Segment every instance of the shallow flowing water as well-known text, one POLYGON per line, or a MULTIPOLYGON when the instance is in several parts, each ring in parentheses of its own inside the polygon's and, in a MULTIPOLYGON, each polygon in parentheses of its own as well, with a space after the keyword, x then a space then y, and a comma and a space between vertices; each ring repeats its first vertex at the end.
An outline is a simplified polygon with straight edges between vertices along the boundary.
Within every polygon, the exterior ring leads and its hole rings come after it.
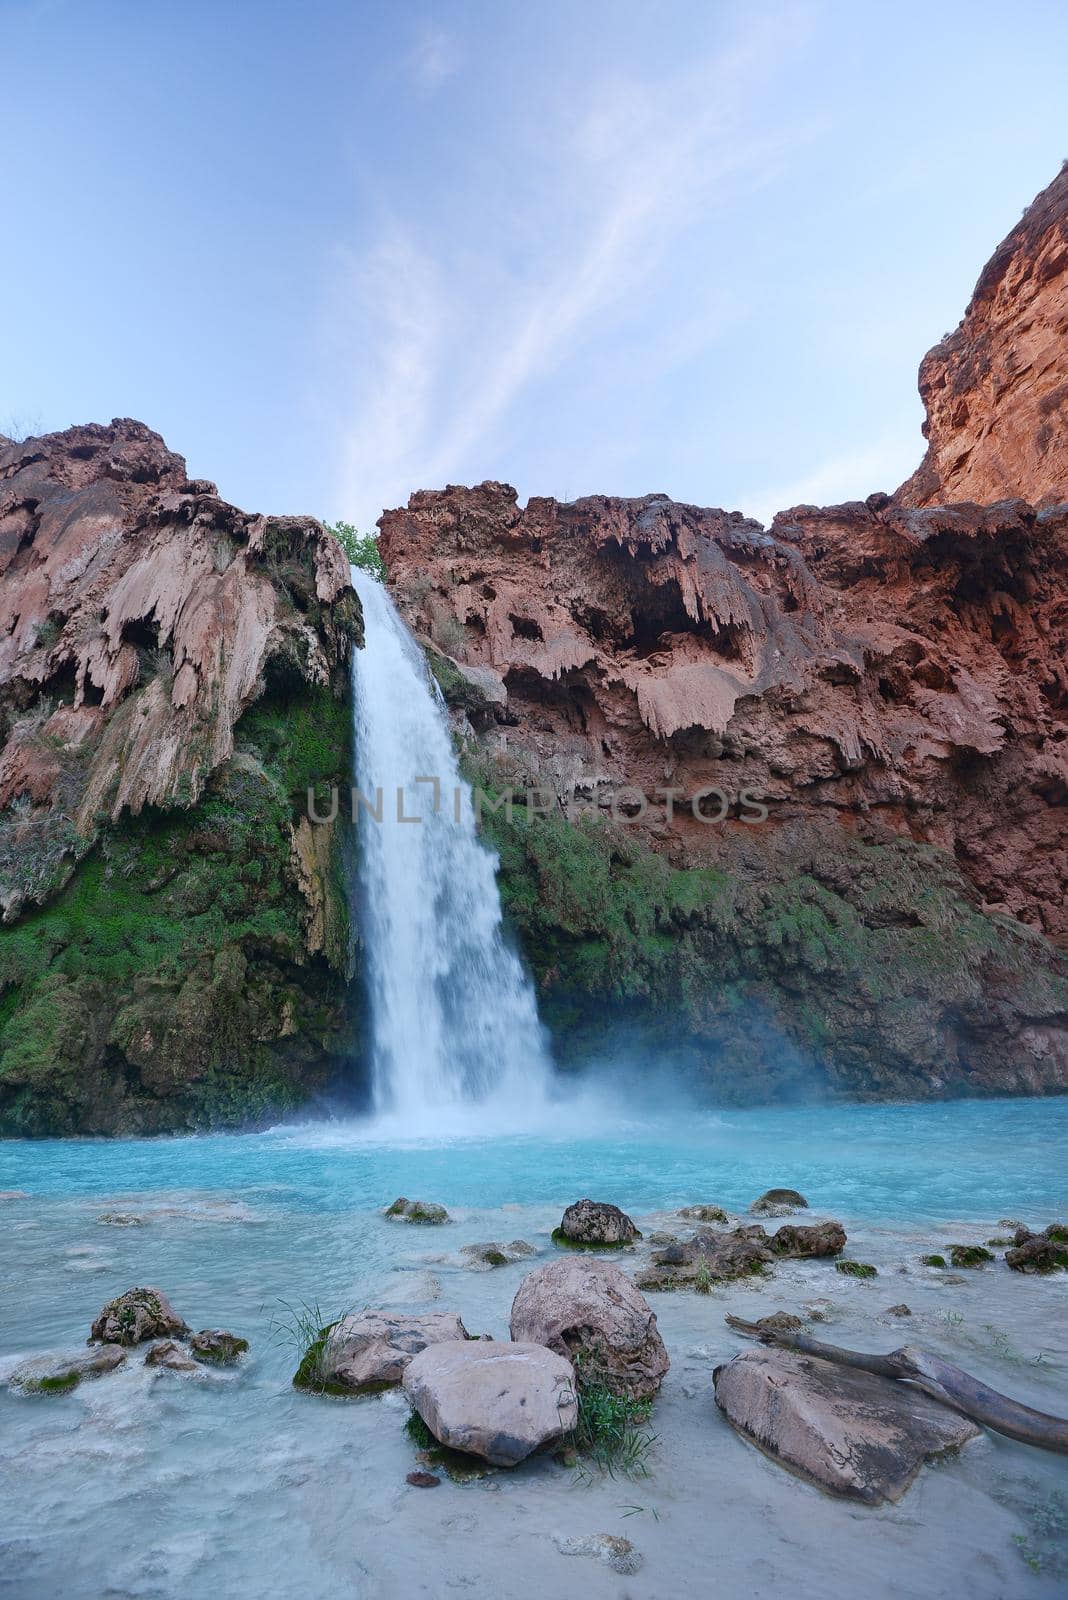
POLYGON ((192 1326, 224 1326, 251 1339, 252 1352, 238 1370, 184 1378, 145 1370, 136 1351, 123 1370, 64 1395, 30 1399, 0 1389, 0 1594, 24 1600, 112 1596, 167 1600, 434 1596, 468 1593, 526 1600, 533 1594, 668 1600, 688 1592, 779 1600, 1053 1596, 1068 1582, 1049 1526, 1068 1477, 1063 1462, 987 1434, 948 1462, 927 1469, 898 1506, 869 1509, 833 1500, 790 1476, 733 1433, 712 1402, 711 1369, 742 1347, 723 1314, 760 1315, 818 1297, 830 1301, 826 1338, 872 1351, 922 1343, 1041 1410, 1068 1411, 1068 1274, 1028 1279, 997 1266, 950 1275, 920 1266, 920 1254, 999 1233, 1002 1216, 1041 1226, 1064 1211, 1068 1100, 698 1112, 671 1096, 657 1113, 630 1102, 624 1115, 592 1091, 558 1102, 528 1136, 464 1136, 461 1122, 436 1139, 400 1140, 381 1125, 311 1124, 252 1135, 141 1141, 12 1142, 0 1145, 0 1189, 26 1193, 0 1202, 0 1375, 27 1354, 78 1347, 102 1303, 133 1283, 159 1284, 192 1326), (547 1259, 563 1205, 585 1193, 622 1204, 645 1229, 682 1226, 670 1213, 685 1202, 714 1201, 740 1212, 768 1185, 799 1186, 817 1217, 837 1215, 851 1235, 847 1253, 879 1266, 873 1282, 843 1279, 828 1262, 784 1263, 766 1283, 652 1297, 673 1364, 656 1407, 649 1478, 583 1481, 547 1458, 464 1485, 409 1489, 404 1475, 417 1465, 400 1395, 341 1402, 298 1394, 289 1385, 297 1354, 277 1333, 287 1304, 317 1303, 325 1317, 365 1304, 458 1310, 470 1331, 505 1337, 514 1290, 537 1259, 478 1274, 457 1253, 465 1242, 525 1238, 547 1259), (556 1540, 600 1533, 625 1535, 645 1557, 641 1571, 625 1580, 589 1557, 563 1554, 556 1540), (380 1210, 399 1194, 445 1203, 454 1223, 419 1229, 385 1221, 380 1210), (885 1309, 903 1299, 915 1313, 905 1329, 885 1309))

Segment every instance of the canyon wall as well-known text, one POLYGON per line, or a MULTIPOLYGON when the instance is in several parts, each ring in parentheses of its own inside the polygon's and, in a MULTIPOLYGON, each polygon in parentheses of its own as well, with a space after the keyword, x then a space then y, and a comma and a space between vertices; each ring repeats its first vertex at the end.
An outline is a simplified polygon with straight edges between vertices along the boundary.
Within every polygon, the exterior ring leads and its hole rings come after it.
POLYGON ((487 809, 483 826, 502 857, 502 891, 563 1050, 590 1054, 610 1029, 681 1058, 719 1094, 770 1095, 817 1083, 867 1094, 1039 1092, 1068 1088, 1068 812, 1068 465, 1060 417, 1068 387, 1065 252, 1068 175, 1040 195, 984 272, 961 328, 923 361, 930 447, 923 467, 894 498, 780 512, 769 531, 738 514, 677 504, 662 496, 528 502, 500 483, 417 494, 379 524, 391 588, 429 653, 467 741, 470 771, 491 797, 545 790, 548 814, 487 809))
POLYGON ((142 424, 121 420, 0 447, 0 1132, 149 1131, 247 1120, 298 1104, 348 1056, 355 1027, 342 827, 313 830, 305 816, 308 783, 348 780, 350 742, 348 659, 363 635, 360 611, 338 543, 311 519, 250 517, 222 501, 211 483, 188 479, 184 463, 142 424))

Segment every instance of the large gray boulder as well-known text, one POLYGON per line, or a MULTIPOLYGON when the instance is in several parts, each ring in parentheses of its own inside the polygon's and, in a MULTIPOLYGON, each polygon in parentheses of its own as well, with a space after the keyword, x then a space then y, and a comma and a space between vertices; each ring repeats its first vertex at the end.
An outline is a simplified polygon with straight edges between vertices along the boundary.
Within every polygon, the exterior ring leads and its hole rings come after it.
POLYGON ((563 1257, 530 1273, 521 1283, 512 1306, 510 1325, 512 1339, 544 1345, 575 1362, 583 1381, 604 1383, 613 1393, 640 1400, 654 1397, 670 1364, 653 1310, 629 1278, 615 1264, 584 1256, 563 1257))
POLYGON ((314 1387, 347 1390, 357 1393, 372 1392, 401 1383, 406 1368, 414 1356, 435 1343, 465 1341, 470 1337, 459 1316, 445 1311, 421 1315, 371 1309, 343 1317, 330 1328, 317 1362, 314 1387))
POLYGON ((146 1340, 185 1338, 190 1332, 188 1325, 174 1310, 165 1294, 157 1288, 135 1286, 104 1306, 91 1328, 90 1342, 114 1343, 129 1347, 146 1340))
POLYGON ((790 1351, 764 1349, 747 1351, 713 1372, 716 1402, 733 1425, 775 1459, 830 1493, 872 1504, 899 1500, 926 1460, 961 1446, 980 1433, 973 1423, 906 1384, 790 1351))
POLYGON ((577 1422, 577 1398, 574 1369, 567 1359, 537 1343, 505 1343, 479 1341, 434 1343, 412 1359, 404 1372, 404 1392, 435 1438, 444 1446, 478 1456, 496 1466, 513 1467, 537 1450, 562 1438, 577 1422))

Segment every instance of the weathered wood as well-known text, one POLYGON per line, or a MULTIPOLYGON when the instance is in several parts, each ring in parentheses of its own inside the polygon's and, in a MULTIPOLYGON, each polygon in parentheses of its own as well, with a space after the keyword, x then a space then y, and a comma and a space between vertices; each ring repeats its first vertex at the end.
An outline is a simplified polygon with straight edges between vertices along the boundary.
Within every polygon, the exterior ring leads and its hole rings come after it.
POLYGON ((909 1381, 929 1395, 995 1432, 1035 1447, 1068 1454, 1068 1421, 1036 1410, 999 1393, 966 1372, 932 1353, 907 1345, 884 1355, 857 1352, 821 1342, 803 1334, 758 1327, 755 1323, 727 1314, 725 1321, 737 1331, 769 1345, 796 1351, 836 1364, 856 1368, 899 1381, 909 1381))

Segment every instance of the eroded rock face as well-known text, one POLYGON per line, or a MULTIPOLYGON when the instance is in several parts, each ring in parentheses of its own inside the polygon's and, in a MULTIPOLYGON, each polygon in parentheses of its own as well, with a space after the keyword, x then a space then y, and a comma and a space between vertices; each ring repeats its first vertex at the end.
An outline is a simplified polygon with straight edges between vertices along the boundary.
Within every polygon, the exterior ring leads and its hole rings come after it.
POLYGON ((963 501, 987 503, 1019 496, 1037 505, 1068 500, 1068 360, 1065 353, 1068 324, 1068 164, 1035 200, 984 268, 960 326, 927 354, 920 368, 920 392, 928 415, 923 429, 930 445, 921 467, 897 492, 903 501, 918 505, 963 501))
POLYGON ((630 1279, 614 1264, 588 1256, 564 1257, 533 1271, 522 1281, 512 1306, 510 1325, 512 1340, 542 1344, 575 1362, 583 1381, 603 1383, 614 1392, 640 1401, 654 1397, 670 1364, 654 1313, 630 1279))
POLYGON ((90 1340, 129 1347, 144 1341, 173 1337, 184 1338, 190 1331, 184 1320, 177 1314, 164 1293, 157 1288, 133 1287, 105 1306, 91 1327, 90 1340))
POLYGON ((404 615, 421 635, 448 635, 453 656, 498 674, 509 695, 471 759, 474 776, 494 795, 540 790, 545 814, 483 812, 483 830, 502 858, 502 893, 537 973, 543 1013, 565 1053, 593 1053, 624 1009, 628 1028, 723 1092, 751 1098, 825 1086, 878 1096, 1058 1091, 1068 1085, 1068 978, 1056 941, 1067 939, 1068 651, 1068 506, 1038 511, 1022 500, 918 508, 880 494, 845 506, 784 510, 767 531, 738 514, 677 504, 665 498, 518 501, 512 488, 493 483, 418 494, 380 522, 390 579, 404 615), (571 826, 584 807, 598 825, 571 826))
POLYGON ((466 1341, 469 1336, 459 1316, 444 1312, 413 1316, 398 1312, 367 1310, 341 1318, 331 1329, 318 1363, 317 1382, 319 1387, 340 1387, 358 1394, 399 1384, 412 1358, 430 1345, 448 1341, 466 1341))
POLYGON ((784 1350, 747 1351, 714 1371, 715 1401, 736 1428, 759 1444, 765 1452, 828 1492, 870 1504, 898 1500, 927 1460, 963 1445, 981 1432, 974 1424, 908 1385, 784 1350))
POLYGON ((578 1412, 574 1370, 569 1360, 540 1344, 471 1341, 433 1344, 414 1357, 404 1372, 404 1392, 440 1444, 478 1456, 496 1466, 513 1467, 535 1451, 559 1440, 576 1425, 578 1412))
POLYGON ((225 502, 140 422, 120 421, 0 446, 0 985, 9 1001, 0 1033, 0 1130, 8 1134, 154 1132, 275 1115, 320 1086, 352 1040, 348 978, 353 960, 341 871, 345 822, 313 828, 306 815, 308 784, 345 783, 350 766, 349 660, 362 635, 362 616, 337 542, 311 519, 251 517, 225 502), (25 911, 45 907, 27 928, 25 911))

